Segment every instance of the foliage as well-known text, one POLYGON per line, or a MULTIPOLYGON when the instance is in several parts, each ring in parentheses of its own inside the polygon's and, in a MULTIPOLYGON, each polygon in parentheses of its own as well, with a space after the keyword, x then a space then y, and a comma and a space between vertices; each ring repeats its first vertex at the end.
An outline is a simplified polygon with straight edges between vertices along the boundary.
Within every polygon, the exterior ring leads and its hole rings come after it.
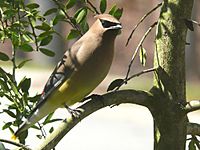
MULTIPOLYGON (((16 53, 19 51, 26 53, 30 53, 34 51, 37 51, 50 57, 52 57, 56 54, 51 50, 47 49, 46 46, 52 41, 55 34, 60 35, 60 34, 56 32, 55 27, 58 23, 63 22, 71 25, 72 28, 66 37, 68 41, 69 40, 79 37, 87 31, 89 27, 87 21, 87 15, 90 13, 95 14, 99 13, 97 9, 93 6, 91 2, 84 0, 79 2, 75 0, 68 0, 65 4, 57 0, 51 0, 55 3, 55 7, 47 10, 42 14, 40 11, 40 5, 37 3, 31 2, 26 5, 25 0, 0 0, 0 42, 4 43, 5 41, 9 40, 12 44, 12 56, 10 57, 6 54, 0 51, 0 61, 8 61, 12 63, 12 72, 7 72, 4 68, 0 66, 0 97, 3 97, 9 104, 2 112, 13 118, 12 121, 6 122, 2 128, 3 130, 8 129, 13 133, 14 131, 14 127, 19 127, 22 123, 24 119, 28 117, 32 109, 36 104, 40 96, 41 95, 30 96, 31 79, 25 76, 20 82, 16 78, 16 70, 23 68, 30 59, 25 59, 18 63, 16 61, 16 53), (78 3, 81 3, 82 7, 75 12, 73 16, 69 16, 68 12, 72 8, 78 3), (47 17, 51 17, 53 19, 48 20, 47 17)), ((32 126, 34 128, 42 131, 41 128, 45 125, 52 122, 59 121, 59 119, 52 119, 53 113, 46 117, 46 119, 40 124, 32 126)), ((123 10, 118 8, 115 4, 108 12, 119 19, 122 15, 123 10)), ((103 13, 108 9, 106 0, 101 0, 99 7, 100 12, 103 13)), ((26 138, 28 134, 27 130, 20 138, 21 142, 24 143, 26 138)), ((38 137, 46 136, 42 132, 42 135, 38 135, 38 137)), ((49 132, 53 132, 53 127, 52 127, 49 132)))

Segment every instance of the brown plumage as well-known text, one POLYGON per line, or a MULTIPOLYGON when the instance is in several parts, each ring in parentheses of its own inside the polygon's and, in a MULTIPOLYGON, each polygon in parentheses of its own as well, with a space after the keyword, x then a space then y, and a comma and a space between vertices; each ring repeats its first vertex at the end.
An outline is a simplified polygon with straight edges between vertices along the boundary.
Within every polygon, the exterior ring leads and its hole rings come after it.
POLYGON ((88 31, 76 42, 72 45, 71 49, 67 50, 62 59, 54 70, 52 74, 46 84, 40 100, 37 105, 33 110, 30 116, 24 124, 19 128, 15 134, 15 136, 19 136, 21 132, 27 129, 48 114, 52 112, 59 107, 63 106, 65 104, 69 106, 73 104, 82 100, 86 96, 94 90, 106 76, 110 68, 113 59, 114 49, 114 42, 116 37, 118 33, 121 28, 120 22, 112 16, 108 14, 102 14, 94 17, 97 19, 88 31))

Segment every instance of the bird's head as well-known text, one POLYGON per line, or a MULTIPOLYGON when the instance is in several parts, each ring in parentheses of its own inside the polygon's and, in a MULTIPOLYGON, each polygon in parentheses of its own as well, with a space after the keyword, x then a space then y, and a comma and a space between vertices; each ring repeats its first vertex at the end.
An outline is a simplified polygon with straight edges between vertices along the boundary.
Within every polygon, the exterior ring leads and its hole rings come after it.
POLYGON ((115 36, 119 33, 122 28, 122 26, 120 22, 114 17, 108 14, 99 14, 101 15, 97 15, 96 14, 95 19, 97 19, 95 23, 94 23, 92 27, 95 31, 96 33, 98 32, 102 34, 110 34, 114 36, 115 36))

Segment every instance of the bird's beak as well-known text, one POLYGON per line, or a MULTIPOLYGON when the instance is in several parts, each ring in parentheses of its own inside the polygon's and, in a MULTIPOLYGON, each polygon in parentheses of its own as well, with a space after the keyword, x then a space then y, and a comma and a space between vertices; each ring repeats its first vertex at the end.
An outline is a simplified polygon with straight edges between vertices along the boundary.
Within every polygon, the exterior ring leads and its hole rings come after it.
POLYGON ((122 29, 122 25, 121 24, 117 24, 117 25, 109 27, 109 29, 118 30, 122 29))
POLYGON ((122 29, 122 25, 120 24, 115 25, 117 26, 113 26, 113 29, 122 29))

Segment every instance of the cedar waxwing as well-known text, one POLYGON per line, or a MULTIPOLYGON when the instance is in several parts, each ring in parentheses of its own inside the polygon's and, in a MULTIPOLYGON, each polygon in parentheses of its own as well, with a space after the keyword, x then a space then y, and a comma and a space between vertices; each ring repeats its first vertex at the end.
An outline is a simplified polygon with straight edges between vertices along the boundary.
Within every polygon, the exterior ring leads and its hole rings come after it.
POLYGON ((108 14, 101 14, 94 17, 98 20, 96 20, 89 30, 76 42, 72 46, 64 55, 62 59, 58 64, 51 75, 46 84, 44 90, 38 103, 34 109, 33 109, 31 114, 28 118, 16 132, 13 138, 17 137, 25 130, 26 130, 41 119, 58 108, 64 105, 70 106, 77 102, 79 102, 96 88, 100 83, 106 76, 110 68, 113 59, 114 49, 114 43, 115 39, 119 32, 122 27, 120 22, 112 16, 108 14))

